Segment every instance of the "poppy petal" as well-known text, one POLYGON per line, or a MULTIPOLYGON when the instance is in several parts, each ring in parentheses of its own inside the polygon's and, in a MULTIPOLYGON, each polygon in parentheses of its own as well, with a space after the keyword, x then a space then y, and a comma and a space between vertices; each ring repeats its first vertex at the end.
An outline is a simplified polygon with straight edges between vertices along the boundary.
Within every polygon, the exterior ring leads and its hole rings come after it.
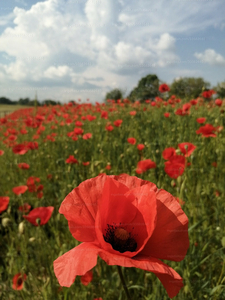
POLYGON ((170 298, 175 297, 183 286, 183 280, 177 272, 170 267, 159 260, 155 258, 151 258, 139 255, 134 258, 130 258, 119 255, 112 254, 105 251, 100 251, 99 256, 109 265, 117 265, 125 267, 133 267, 142 269, 146 271, 153 272, 159 279, 163 285, 167 292, 170 298))
POLYGON ((90 270, 97 264, 97 256, 100 249, 92 243, 82 243, 66 253, 55 260, 53 264, 55 274, 58 280, 60 285, 63 286, 70 287, 74 282, 77 275, 80 276, 84 275, 90 270))
POLYGON ((188 219, 187 217, 176 200, 171 194, 164 190, 159 190, 157 194, 157 210, 158 216, 164 216, 157 219, 155 230, 147 243, 145 247, 141 252, 141 254, 156 257, 160 259, 163 259, 175 261, 179 261, 183 260, 189 247, 188 230, 188 219))
POLYGON ((71 233, 75 239, 79 241, 86 242, 90 242, 95 240, 95 218, 98 207, 98 202, 101 197, 104 184, 106 179, 106 174, 101 175, 87 180, 81 183, 77 188, 73 189, 71 193, 68 194, 62 203, 60 207, 59 212, 65 216, 68 221, 69 228, 71 233))

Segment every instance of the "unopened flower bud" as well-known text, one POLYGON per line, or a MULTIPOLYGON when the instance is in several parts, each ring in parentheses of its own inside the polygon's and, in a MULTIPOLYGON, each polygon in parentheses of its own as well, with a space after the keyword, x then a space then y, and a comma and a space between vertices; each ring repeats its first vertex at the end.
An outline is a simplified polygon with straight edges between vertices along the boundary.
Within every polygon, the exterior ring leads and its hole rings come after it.
POLYGON ((11 221, 9 218, 3 218, 2 221, 2 225, 3 227, 7 227, 11 221))
POLYGON ((24 230, 24 222, 23 221, 19 224, 18 228, 19 234, 23 234, 24 230))

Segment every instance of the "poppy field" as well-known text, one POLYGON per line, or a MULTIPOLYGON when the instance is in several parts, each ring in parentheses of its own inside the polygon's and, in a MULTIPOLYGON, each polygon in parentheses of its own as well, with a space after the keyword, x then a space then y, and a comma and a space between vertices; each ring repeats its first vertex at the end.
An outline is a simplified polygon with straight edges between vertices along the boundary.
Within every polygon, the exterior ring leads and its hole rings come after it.
POLYGON ((0 299, 68 300, 77 299, 98 300, 130 299, 163 300, 225 299, 225 203, 225 102, 220 99, 208 101, 203 96, 185 103, 174 95, 167 99, 156 97, 156 102, 132 103, 127 99, 94 104, 75 102, 59 105, 20 109, 0 119, 0 299), (120 217, 128 223, 133 214, 136 218, 132 228, 114 225, 120 217), (100 219, 108 225, 103 234, 97 225, 100 219), (139 208, 139 201, 146 204, 139 208))

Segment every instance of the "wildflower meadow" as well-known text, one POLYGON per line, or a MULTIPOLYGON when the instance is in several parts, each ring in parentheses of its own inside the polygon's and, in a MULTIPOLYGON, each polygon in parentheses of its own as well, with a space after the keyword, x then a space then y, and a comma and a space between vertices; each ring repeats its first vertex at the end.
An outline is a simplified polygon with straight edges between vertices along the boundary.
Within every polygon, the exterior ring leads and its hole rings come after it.
MULTIPOLYGON (((19 299, 70 300, 74 299, 101 300, 127 299, 166 300, 171 298, 179 300, 225 299, 225 203, 225 103, 223 99, 209 100, 208 95, 185 101, 174 96, 166 97, 132 103, 127 99, 109 100, 105 103, 75 102, 59 105, 20 109, 0 119, 0 299, 7 300, 19 299)), ((166 84, 161 86, 161 93, 167 93, 166 84)))

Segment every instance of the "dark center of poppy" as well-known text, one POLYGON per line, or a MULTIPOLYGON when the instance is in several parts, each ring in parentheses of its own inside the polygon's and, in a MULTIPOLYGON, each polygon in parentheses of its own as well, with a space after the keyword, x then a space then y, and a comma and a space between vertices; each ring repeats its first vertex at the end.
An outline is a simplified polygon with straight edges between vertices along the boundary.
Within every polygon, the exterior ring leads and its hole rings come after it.
POLYGON ((23 282, 22 278, 20 278, 22 277, 18 278, 17 283, 17 287, 19 287, 23 282))
POLYGON ((111 244, 114 250, 118 251, 121 253, 123 253, 127 251, 133 252, 135 251, 137 247, 137 243, 135 240, 127 230, 121 227, 119 227, 107 224, 107 229, 105 229, 105 235, 103 235, 104 239, 106 242, 111 244))

